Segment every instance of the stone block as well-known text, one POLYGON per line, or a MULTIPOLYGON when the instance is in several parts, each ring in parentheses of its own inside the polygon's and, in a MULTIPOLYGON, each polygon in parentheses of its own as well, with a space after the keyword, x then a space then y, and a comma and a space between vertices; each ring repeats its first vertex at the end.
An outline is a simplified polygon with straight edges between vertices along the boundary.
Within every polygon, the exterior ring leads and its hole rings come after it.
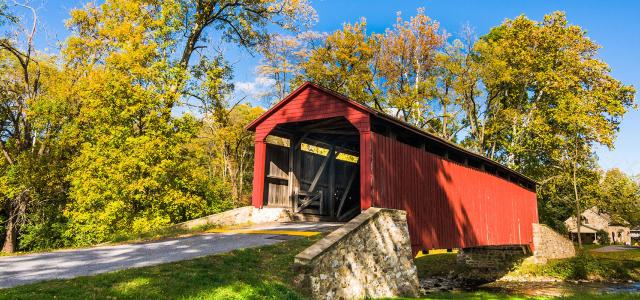
POLYGON ((419 295, 419 286, 416 269, 413 260, 405 212, 398 210, 371 208, 297 255, 294 262, 294 270, 300 274, 296 278, 296 283, 300 285, 316 299, 350 299, 373 298, 405 296, 414 297, 419 295))

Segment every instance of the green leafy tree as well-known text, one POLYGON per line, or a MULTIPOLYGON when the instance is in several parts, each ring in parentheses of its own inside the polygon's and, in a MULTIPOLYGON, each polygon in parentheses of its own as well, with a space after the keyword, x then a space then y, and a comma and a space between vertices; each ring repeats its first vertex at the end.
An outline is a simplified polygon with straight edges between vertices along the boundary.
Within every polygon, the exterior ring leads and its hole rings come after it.
MULTIPOLYGON (((408 21, 404 21, 399 13, 392 29, 387 29, 383 36, 378 37, 380 44, 379 54, 375 58, 375 65, 378 71, 376 75, 384 79, 381 84, 385 91, 386 99, 396 112, 396 116, 408 122, 423 126, 429 125, 431 116, 446 123, 448 119, 447 106, 449 86, 450 81, 446 78, 436 83, 433 74, 438 63, 444 63, 443 57, 437 53, 444 44, 446 35, 439 32, 439 24, 428 17, 424 14, 424 9, 419 9, 417 15, 412 17, 408 21), (432 94, 439 105, 430 105, 429 99, 432 94), (445 116, 437 115, 436 109, 444 112, 445 116)), ((377 36, 372 36, 373 40, 377 36)))
POLYGON ((597 57, 598 45, 593 42, 579 26, 569 25, 564 14, 557 12, 546 16, 542 22, 537 22, 522 16, 507 21, 493 29, 476 44, 477 58, 487 70, 480 72, 494 75, 481 77, 489 98, 496 102, 494 113, 487 123, 488 133, 483 152, 520 170, 544 183, 551 178, 568 176, 573 187, 575 214, 581 215, 580 199, 579 170, 589 166, 595 144, 612 147, 618 127, 624 114, 633 104, 635 91, 632 87, 626 86, 611 76, 609 67, 597 57))
POLYGON ((245 130, 245 126, 262 114, 264 110, 259 107, 251 107, 244 104, 240 104, 229 109, 225 108, 223 112, 206 116, 197 142, 208 170, 210 178, 221 178, 231 192, 231 207, 249 204, 249 200, 252 175, 251 171, 253 159, 253 134, 245 130))
POLYGON ((69 38, 65 54, 69 67, 82 72, 78 84, 81 88, 81 107, 75 129, 80 138, 79 151, 70 166, 72 172, 69 176, 71 201, 66 208, 65 215, 69 220, 66 236, 78 246, 105 241, 122 234, 143 232, 202 215, 207 212, 207 203, 197 175, 196 154, 185 146, 196 136, 198 124, 192 116, 174 117, 170 112, 179 97, 173 87, 183 81, 185 74, 179 66, 171 64, 167 55, 176 47, 172 35, 179 27, 179 19, 163 11, 170 2, 163 2, 164 7, 141 1, 107 1, 98 8, 90 5, 84 9, 72 11, 72 19, 68 22, 75 34, 69 38))
POLYGON ((271 92, 268 92, 261 97, 266 99, 273 103, 284 98, 292 89, 291 82, 294 78, 301 75, 300 63, 307 60, 313 50, 318 49, 325 38, 326 34, 310 31, 306 31, 295 36, 278 34, 271 37, 261 48, 262 58, 261 63, 257 68, 258 74, 274 81, 274 85, 271 92))
POLYGON ((294 85, 298 85, 305 81, 311 81, 333 90, 349 96, 356 101, 372 105, 379 109, 383 109, 383 105, 379 87, 374 82, 375 77, 374 58, 377 52, 379 42, 377 37, 368 35, 366 29, 366 20, 362 20, 353 24, 345 24, 343 29, 336 31, 327 37, 323 46, 313 50, 306 61, 302 62, 300 68, 305 71, 294 79, 294 85))
MULTIPOLYGON (((24 9, 29 13, 21 20, 11 16, 4 5, 0 6, 4 20, 9 20, 9 28, 16 30, 8 36, 0 37, 0 150, 0 213, 4 222, 4 232, 0 235, 4 237, 2 251, 11 253, 21 248, 31 247, 29 243, 19 245, 21 235, 25 233, 35 234, 34 225, 40 225, 38 230, 47 231, 54 237, 60 236, 60 230, 53 229, 61 220, 60 208, 64 205, 66 186, 63 179, 66 172, 65 164, 69 159, 71 151, 64 137, 64 128, 71 120, 76 110, 74 104, 68 100, 73 90, 70 75, 59 70, 52 59, 37 53, 33 43, 38 27, 36 9, 16 2, 15 9, 24 9), (24 26, 28 30, 20 30, 24 26)), ((40 244, 43 248, 49 246, 40 244)))
POLYGON ((506 20, 477 41, 468 27, 464 29, 460 39, 447 46, 437 24, 420 11, 408 21, 398 20, 397 24, 383 35, 367 34, 365 23, 348 24, 328 37, 323 47, 318 49, 302 64, 303 78, 312 80, 383 111, 394 113, 405 120, 450 140, 456 141, 488 157, 501 162, 541 182, 541 211, 553 211, 555 206, 561 207, 553 216, 566 216, 568 193, 564 184, 571 187, 572 211, 579 215, 582 209, 581 204, 591 201, 595 165, 593 146, 598 145, 612 147, 623 116, 634 105, 635 89, 620 82, 611 75, 609 66, 597 57, 600 46, 586 36, 586 32, 578 26, 568 24, 564 13, 556 12, 545 16, 542 21, 535 21, 523 16, 506 20))
POLYGON ((600 196, 599 207, 609 214, 615 223, 635 226, 640 223, 640 186, 627 175, 618 169, 611 169, 606 172, 600 184, 600 196))

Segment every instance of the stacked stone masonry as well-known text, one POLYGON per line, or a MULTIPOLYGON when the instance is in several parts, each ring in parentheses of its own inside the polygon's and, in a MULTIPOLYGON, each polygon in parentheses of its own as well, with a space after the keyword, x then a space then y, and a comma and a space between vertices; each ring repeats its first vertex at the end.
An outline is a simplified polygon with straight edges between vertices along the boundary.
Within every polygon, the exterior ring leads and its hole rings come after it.
POLYGON ((462 268, 466 271, 460 274, 462 280, 469 285, 478 285, 494 281, 502 277, 519 265, 531 254, 527 245, 506 245, 504 246, 487 246, 461 249, 458 253, 457 258, 458 268, 462 268))
POLYGON ((534 248, 534 255, 532 259, 534 263, 545 263, 549 259, 558 259, 572 257, 576 255, 575 248, 573 244, 570 240, 556 232, 547 226, 542 224, 533 224, 534 248))
POLYGON ((405 212, 398 210, 370 208, 340 228, 296 256, 294 267, 299 274, 296 281, 316 299, 350 299, 373 298, 405 296, 414 297, 419 295, 419 287, 416 268, 413 260, 405 212))
POLYGON ((255 208, 252 206, 246 206, 219 213, 188 221, 175 225, 176 228, 187 229, 191 229, 204 226, 229 226, 245 224, 258 224, 276 222, 282 222, 297 221, 299 217, 296 217, 290 210, 282 208, 255 208))

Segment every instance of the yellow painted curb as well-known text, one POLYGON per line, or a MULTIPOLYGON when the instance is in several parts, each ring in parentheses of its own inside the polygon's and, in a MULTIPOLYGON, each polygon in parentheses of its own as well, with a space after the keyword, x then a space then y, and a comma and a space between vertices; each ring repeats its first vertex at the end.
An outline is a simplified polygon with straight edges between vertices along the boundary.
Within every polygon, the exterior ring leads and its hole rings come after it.
POLYGON ((301 231, 279 230, 271 230, 249 229, 222 229, 218 228, 218 229, 207 230, 207 232, 218 233, 227 233, 250 234, 267 234, 280 235, 303 236, 307 237, 309 236, 313 236, 321 233, 322 232, 306 231, 301 231))
POLYGON ((425 256, 435 254, 456 253, 459 251, 457 249, 453 249, 453 251, 452 252, 448 252, 447 249, 433 249, 428 251, 430 252, 428 254, 424 254, 421 250, 415 257, 415 258, 419 258, 425 256))

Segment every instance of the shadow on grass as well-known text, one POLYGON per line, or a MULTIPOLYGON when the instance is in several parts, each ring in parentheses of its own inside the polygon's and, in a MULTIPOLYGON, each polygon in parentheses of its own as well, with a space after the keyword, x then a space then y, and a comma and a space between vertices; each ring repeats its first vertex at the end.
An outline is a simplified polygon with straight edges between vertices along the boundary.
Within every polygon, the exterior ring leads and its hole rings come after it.
POLYGON ((270 246, 233 251, 228 253, 179 262, 109 273, 66 280, 55 280, 0 290, 0 299, 48 299, 52 298, 73 299, 104 299, 108 298, 127 299, 260 299, 268 298, 275 299, 300 299, 304 297, 292 285, 294 275, 291 266, 295 255, 320 238, 320 235, 308 238, 301 238, 270 246))

